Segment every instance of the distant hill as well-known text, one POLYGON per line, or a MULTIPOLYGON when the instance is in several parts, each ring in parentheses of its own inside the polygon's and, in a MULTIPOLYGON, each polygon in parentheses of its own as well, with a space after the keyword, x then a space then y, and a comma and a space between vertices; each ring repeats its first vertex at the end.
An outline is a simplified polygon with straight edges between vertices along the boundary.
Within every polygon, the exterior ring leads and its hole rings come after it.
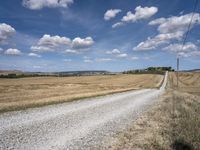
POLYGON ((88 75, 103 74, 108 74, 111 72, 98 70, 96 71, 89 70, 87 71, 72 71, 62 72, 58 72, 55 74, 64 75, 88 75))
POLYGON ((20 75, 18 74, 23 74, 23 72, 19 70, 0 70, 0 75, 6 75, 11 74, 15 74, 20 75))
POLYGON ((46 75, 51 75, 62 76, 66 76, 81 75, 89 75, 104 74, 110 74, 110 72, 106 71, 98 70, 92 71, 94 70, 89 70, 87 71, 69 71, 55 72, 25 72, 25 74, 31 74, 46 75))
POLYGON ((29 77, 46 76, 56 76, 60 77, 69 76, 79 76, 96 75, 102 75, 117 74, 115 73, 114 73, 102 70, 95 70, 79 71, 71 71, 55 72, 24 72, 17 70, 0 70, 0 78, 12 78, 29 77))
POLYGON ((163 74, 167 71, 173 71, 175 70, 171 67, 149 67, 145 69, 141 69, 131 70, 125 71, 122 73, 127 74, 146 74, 150 73, 157 74, 163 74))
POLYGON ((200 72, 200 69, 193 69, 191 70, 184 70, 184 72, 200 72))

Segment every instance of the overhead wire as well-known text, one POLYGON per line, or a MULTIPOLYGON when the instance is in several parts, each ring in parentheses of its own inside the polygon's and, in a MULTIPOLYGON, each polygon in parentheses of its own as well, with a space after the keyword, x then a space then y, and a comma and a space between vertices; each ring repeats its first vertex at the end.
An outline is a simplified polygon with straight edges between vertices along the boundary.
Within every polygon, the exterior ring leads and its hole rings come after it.
MULTIPOLYGON (((191 27, 195 12, 197 8, 198 4, 198 0, 195 0, 194 6, 193 9, 191 18, 187 28, 187 30, 184 38, 183 41, 181 49, 182 52, 183 50, 185 45, 190 31, 191 27)), ((173 129, 172 135, 173 133, 172 138, 173 138, 172 140, 174 143, 175 137, 176 136, 175 133, 176 133, 175 130, 176 123, 175 120, 175 99, 178 99, 178 97, 176 97, 176 96, 173 92, 173 101, 172 108, 173 106, 172 110, 173 108, 172 114, 173 112, 172 117, 172 119, 174 123, 172 129, 173 127, 172 131, 173 129)), ((178 76, 179 69, 179 53, 177 53, 177 87, 178 89, 179 75, 178 76)), ((199 16, 200 18, 200 15, 199 16)))

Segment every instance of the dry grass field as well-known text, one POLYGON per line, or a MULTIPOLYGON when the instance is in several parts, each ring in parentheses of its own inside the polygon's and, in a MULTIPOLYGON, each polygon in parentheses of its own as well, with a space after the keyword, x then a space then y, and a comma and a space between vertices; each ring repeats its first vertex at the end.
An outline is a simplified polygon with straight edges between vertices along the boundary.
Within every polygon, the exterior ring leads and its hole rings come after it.
MULTIPOLYGON (((200 97, 200 73, 198 72, 190 73, 192 72, 183 72, 179 73, 179 91, 184 92, 191 93, 189 94, 199 95, 200 97)), ((171 84, 171 88, 176 88, 177 82, 176 74, 175 73, 171 73, 169 77, 170 77, 169 79, 171 84)))
POLYGON ((166 92, 157 102, 152 109, 147 112, 142 116, 135 121, 126 131, 118 133, 116 136, 109 140, 110 139, 106 140, 110 143, 110 146, 104 149, 121 150, 121 149, 128 150, 134 149, 141 150, 191 150, 200 150, 200 95, 200 73, 180 73, 180 85, 177 90, 176 83, 176 77, 175 73, 170 73, 166 92))
POLYGON ((102 95, 131 90, 145 88, 156 88, 160 86, 163 77, 162 75, 144 74, 139 75, 106 75, 92 76, 70 77, 38 77, 30 78, 8 79, 0 79, 0 112, 4 112, 4 111, 24 109, 30 107, 43 106, 41 105, 52 104, 70 101, 78 99, 83 98, 102 95))

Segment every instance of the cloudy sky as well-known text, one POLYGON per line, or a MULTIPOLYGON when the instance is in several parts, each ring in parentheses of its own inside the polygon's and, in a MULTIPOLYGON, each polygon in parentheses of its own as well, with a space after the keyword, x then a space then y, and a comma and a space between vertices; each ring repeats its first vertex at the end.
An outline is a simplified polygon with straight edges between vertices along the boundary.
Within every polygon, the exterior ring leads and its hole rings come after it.
POLYGON ((182 47, 183 39, 187 31, 192 15, 195 0, 101 0, 0 0, 0 70, 14 69, 26 71, 60 71, 83 70, 97 70, 120 71, 132 69, 144 68, 150 66, 170 66, 175 67, 177 54, 181 59, 181 69, 189 69, 200 68, 200 6, 198 6, 193 16, 193 21, 191 22, 190 33, 184 47, 182 47))

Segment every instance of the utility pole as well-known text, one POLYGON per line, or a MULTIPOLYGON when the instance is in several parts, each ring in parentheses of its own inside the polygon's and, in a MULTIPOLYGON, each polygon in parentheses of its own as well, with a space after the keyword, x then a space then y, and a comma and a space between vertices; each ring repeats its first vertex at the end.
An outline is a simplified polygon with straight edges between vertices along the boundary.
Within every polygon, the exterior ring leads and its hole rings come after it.
POLYGON ((179 57, 177 57, 177 73, 176 71, 177 75, 177 89, 179 86, 179 57))

